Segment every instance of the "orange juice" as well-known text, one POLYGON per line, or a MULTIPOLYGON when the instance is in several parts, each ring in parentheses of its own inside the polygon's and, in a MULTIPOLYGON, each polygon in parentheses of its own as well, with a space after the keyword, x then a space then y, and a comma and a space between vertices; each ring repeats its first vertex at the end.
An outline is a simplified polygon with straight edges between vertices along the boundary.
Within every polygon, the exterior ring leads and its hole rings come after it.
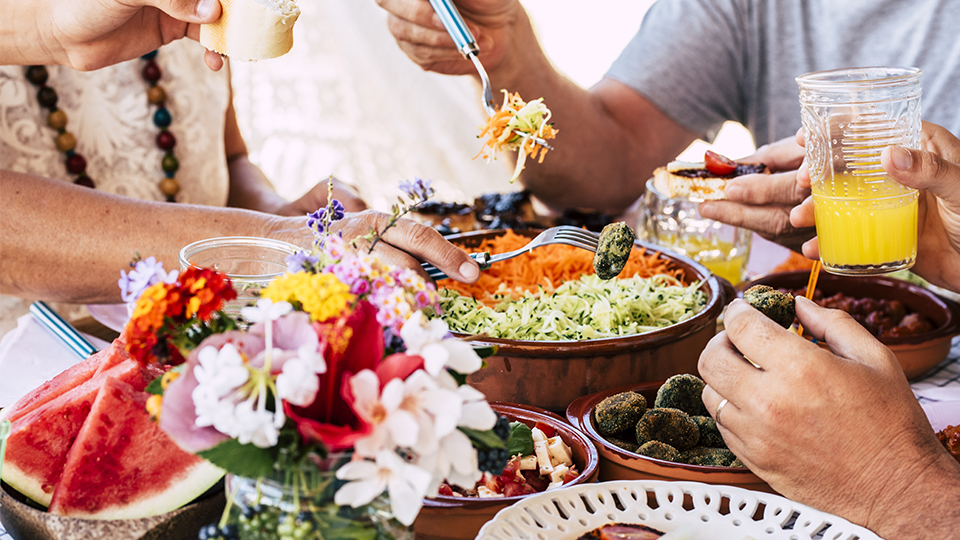
POLYGON ((825 269, 833 273, 848 274, 883 273, 911 267, 915 262, 917 246, 918 192, 895 183, 889 179, 849 175, 831 189, 825 190, 822 182, 813 185, 816 227, 819 241, 820 257, 825 269))

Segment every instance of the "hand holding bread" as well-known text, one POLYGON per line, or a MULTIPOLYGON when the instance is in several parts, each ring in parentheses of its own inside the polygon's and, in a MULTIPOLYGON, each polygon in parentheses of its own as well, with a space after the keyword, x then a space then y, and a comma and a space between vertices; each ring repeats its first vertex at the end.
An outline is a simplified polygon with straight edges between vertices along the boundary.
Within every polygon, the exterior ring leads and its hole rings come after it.
POLYGON ((220 0, 222 11, 221 17, 215 23, 202 25, 200 31, 200 43, 209 49, 235 60, 244 61, 254 61, 279 57, 289 52, 293 45, 293 27, 301 11, 294 0, 220 0))

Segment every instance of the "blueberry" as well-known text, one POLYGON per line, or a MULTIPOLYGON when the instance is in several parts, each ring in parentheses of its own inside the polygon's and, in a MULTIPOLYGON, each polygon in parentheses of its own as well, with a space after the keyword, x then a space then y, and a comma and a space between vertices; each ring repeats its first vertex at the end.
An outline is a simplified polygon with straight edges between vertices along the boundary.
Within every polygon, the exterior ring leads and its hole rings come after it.
POLYGON ((209 524, 202 527, 199 532, 198 536, 199 540, 211 540, 215 539, 220 538, 220 530, 216 524, 209 524))

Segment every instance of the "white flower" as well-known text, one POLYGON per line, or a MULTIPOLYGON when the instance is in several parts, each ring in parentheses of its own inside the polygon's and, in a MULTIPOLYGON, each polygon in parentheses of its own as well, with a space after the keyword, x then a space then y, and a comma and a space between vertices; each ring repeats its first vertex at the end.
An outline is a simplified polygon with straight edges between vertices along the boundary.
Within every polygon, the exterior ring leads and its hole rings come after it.
POLYGON ((319 380, 314 371, 304 362, 298 358, 291 358, 284 363, 282 373, 277 376, 276 383, 277 392, 279 398, 293 405, 306 406, 313 402, 319 389, 319 380))
POLYGON ((335 503, 342 506, 349 505, 355 508, 370 503, 386 489, 388 493, 393 513, 400 523, 408 526, 413 523, 421 507, 423 499, 431 482, 431 474, 419 467, 406 463, 401 457, 391 450, 381 450, 376 456, 376 461, 364 460, 355 460, 341 467, 336 474, 338 479, 351 480, 335 493, 335 503))
POLYGON ((318 374, 326 373, 327 369, 325 360, 315 344, 306 344, 299 347, 297 351, 299 359, 311 370, 315 373, 318 374))
POLYGON ((275 424, 275 417, 273 412, 262 408, 254 408, 253 398, 239 403, 236 407, 236 418, 239 425, 237 437, 239 443, 244 444, 250 443, 261 448, 276 446, 278 438, 278 428, 275 424))
POLYGON ((441 482, 467 487, 473 487, 483 474, 479 471, 477 453, 470 440, 461 430, 455 430, 441 439, 435 452, 418 456, 416 460, 416 464, 432 473, 432 477, 427 496, 434 495, 441 482))
POLYGON ((194 373, 199 385, 209 388, 213 395, 219 398, 229 395, 248 381, 249 372, 238 349, 232 343, 227 343, 219 350, 212 346, 205 347, 198 352, 199 365, 194 368, 194 373))
POLYGON ((482 365, 482 360, 470 345, 457 339, 444 339, 448 332, 448 328, 445 322, 440 319, 426 320, 422 312, 417 311, 404 324, 400 333, 409 354, 418 355, 424 358, 426 372, 436 377, 444 367, 448 367, 462 374, 469 374, 478 370, 482 365))
POLYGON ((459 385, 452 375, 444 371, 434 377, 439 386, 456 392, 462 401, 462 413, 458 420, 458 426, 484 431, 492 429, 496 423, 498 416, 492 409, 482 393, 467 384, 459 385))
POLYGON ((349 382, 354 398, 353 408, 357 415, 374 426, 371 434, 356 441, 355 449, 358 454, 370 457, 377 455, 381 450, 397 445, 404 447, 414 445, 418 439, 419 426, 415 417, 408 412, 398 409, 404 397, 404 382, 399 379, 392 379, 386 384, 381 393, 379 377, 370 369, 365 369, 350 378, 349 382))
POLYGON ((262 298, 257 301, 256 306, 249 306, 241 308, 241 314, 244 318, 252 323, 256 323, 270 321, 275 321, 292 310, 292 305, 288 302, 283 301, 274 303, 271 299, 266 298, 262 298))
POLYGON ((236 437, 239 431, 239 423, 236 418, 236 405, 231 399, 221 399, 212 393, 209 387, 198 385, 193 391, 192 396, 197 416, 194 424, 198 427, 206 427, 211 426, 222 433, 231 437, 236 437))

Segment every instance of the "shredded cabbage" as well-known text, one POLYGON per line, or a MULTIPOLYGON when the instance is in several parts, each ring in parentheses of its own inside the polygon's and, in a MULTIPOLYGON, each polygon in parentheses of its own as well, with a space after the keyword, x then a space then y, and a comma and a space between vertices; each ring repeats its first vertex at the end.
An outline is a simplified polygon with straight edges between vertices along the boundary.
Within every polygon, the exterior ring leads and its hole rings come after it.
POLYGON ((707 297, 699 288, 699 282, 685 286, 673 277, 661 275, 645 278, 636 277, 602 281, 594 274, 583 274, 579 280, 566 282, 551 293, 542 289, 536 293, 525 292, 521 298, 506 297, 494 309, 450 289, 439 289, 442 318, 452 331, 467 334, 481 334, 504 339, 547 341, 569 341, 634 335, 669 326, 693 317, 705 306, 707 297))

